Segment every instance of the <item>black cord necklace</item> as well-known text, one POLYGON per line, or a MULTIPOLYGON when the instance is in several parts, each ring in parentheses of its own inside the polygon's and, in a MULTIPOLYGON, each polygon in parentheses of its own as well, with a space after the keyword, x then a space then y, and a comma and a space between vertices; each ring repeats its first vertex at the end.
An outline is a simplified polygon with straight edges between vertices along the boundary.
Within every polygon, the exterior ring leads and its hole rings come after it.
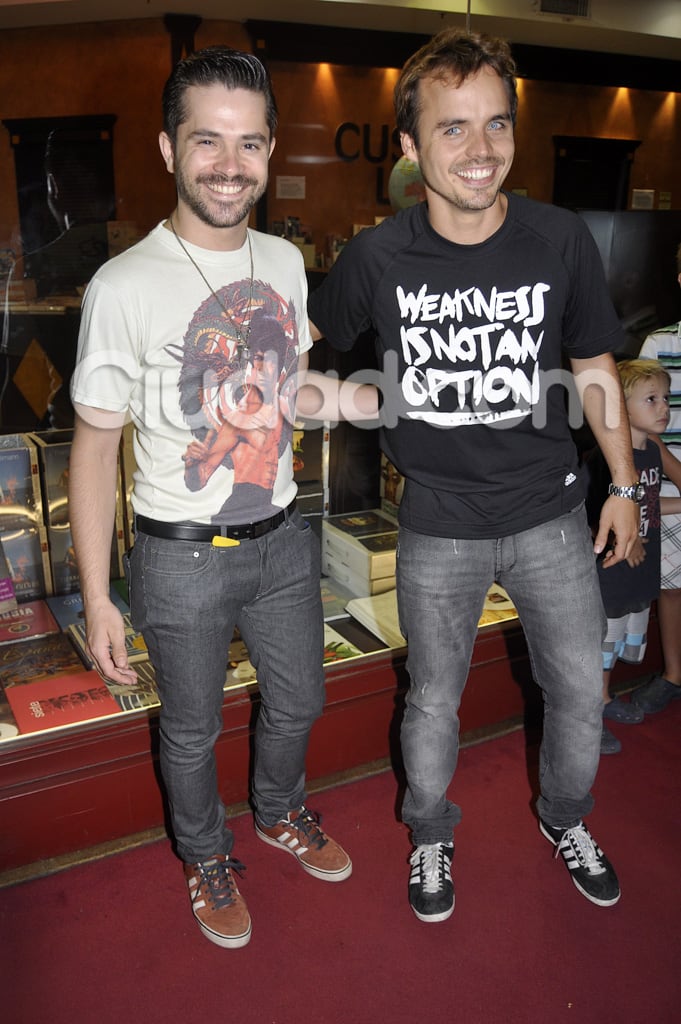
POLYGON ((240 362, 243 366, 250 359, 250 351, 248 345, 250 333, 250 315, 252 311, 254 284, 254 260, 250 233, 247 227, 246 234, 249 249, 250 269, 249 300, 248 304, 249 322, 246 331, 242 333, 241 327, 234 319, 206 277, 201 268, 186 247, 177 232, 173 220, 172 213, 168 219, 173 234, 182 250, 197 271, 221 309, 234 328, 237 339, 237 350, 240 362))

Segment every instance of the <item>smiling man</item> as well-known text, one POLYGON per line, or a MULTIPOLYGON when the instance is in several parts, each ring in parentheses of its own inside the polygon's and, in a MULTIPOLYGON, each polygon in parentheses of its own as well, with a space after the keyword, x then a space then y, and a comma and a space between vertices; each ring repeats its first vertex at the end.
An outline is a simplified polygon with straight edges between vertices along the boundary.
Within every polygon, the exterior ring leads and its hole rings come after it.
POLYGON ((115 502, 117 451, 123 420, 132 417, 137 468, 133 493, 136 533, 128 567, 133 624, 144 634, 160 693, 160 764, 168 800, 176 850, 182 861, 194 915, 205 938, 226 949, 244 946, 251 937, 251 919, 235 878, 243 866, 232 856, 233 838, 220 796, 214 746, 220 734, 228 647, 237 625, 257 672, 261 707, 256 730, 252 792, 257 836, 273 847, 295 856, 304 871, 321 881, 340 882, 352 873, 350 857, 323 830, 305 803, 305 758, 310 731, 324 704, 323 635, 318 542, 296 508, 292 455, 292 433, 298 375, 311 344, 305 311, 307 288, 302 256, 289 242, 250 230, 247 218, 267 186, 269 157, 274 147, 277 113, 269 75, 256 56, 216 46, 179 62, 164 88, 160 153, 177 186, 177 206, 144 240, 100 269, 87 289, 72 396, 77 415, 70 474, 70 510, 86 616, 89 649, 101 674, 118 683, 134 683, 135 675, 125 656, 121 615, 109 599, 109 566, 115 502))
MULTIPOLYGON (((596 248, 583 222, 575 214, 508 193, 501 189, 513 162, 517 99, 514 61, 505 41, 446 29, 406 61, 395 90, 396 117, 404 154, 418 163, 425 185, 425 201, 357 234, 307 304, 314 338, 324 335, 335 348, 349 350, 360 333, 373 328, 384 388, 384 409, 400 408, 399 422, 385 421, 381 446, 407 482, 400 506, 397 576, 400 623, 408 644, 410 687, 400 736, 407 783, 401 815, 414 840, 408 896, 415 915, 424 922, 444 922, 453 912, 453 831, 462 814, 448 794, 458 759, 458 715, 485 595, 495 579, 506 588, 519 611, 545 707, 538 807, 541 832, 560 852, 580 893, 598 906, 611 906, 621 897, 617 875, 582 821, 594 805, 590 792, 599 762, 602 717, 600 653, 605 624, 593 553, 604 551, 610 530, 617 541, 602 564, 613 565, 628 555, 636 538, 639 515, 628 425, 612 353, 623 341, 596 248), (568 425, 563 359, 571 364, 590 424, 609 465, 613 484, 594 543, 587 525, 577 456, 568 425)), ((491 821, 490 842, 498 841, 491 821)))

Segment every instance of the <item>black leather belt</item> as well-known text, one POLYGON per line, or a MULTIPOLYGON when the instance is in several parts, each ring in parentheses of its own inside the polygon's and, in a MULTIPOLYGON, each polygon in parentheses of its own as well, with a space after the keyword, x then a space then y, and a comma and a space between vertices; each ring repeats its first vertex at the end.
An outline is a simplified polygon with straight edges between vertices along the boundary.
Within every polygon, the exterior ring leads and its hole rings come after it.
POLYGON ((296 503, 294 499, 287 508, 267 519, 248 524, 236 525, 188 525, 159 521, 139 515, 135 517, 136 529, 151 536, 167 539, 201 542, 212 542, 215 537, 223 537, 238 541, 257 538, 267 534, 280 526, 295 509, 296 503))

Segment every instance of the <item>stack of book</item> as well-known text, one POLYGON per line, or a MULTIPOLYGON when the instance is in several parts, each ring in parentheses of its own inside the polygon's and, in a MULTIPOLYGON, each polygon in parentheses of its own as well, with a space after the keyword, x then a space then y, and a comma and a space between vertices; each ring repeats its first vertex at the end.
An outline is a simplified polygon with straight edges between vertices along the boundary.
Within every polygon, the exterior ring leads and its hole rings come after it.
POLYGON ((355 596, 369 596, 382 593, 395 587, 397 521, 376 508, 353 513, 330 516, 322 522, 322 571, 346 587, 355 596))

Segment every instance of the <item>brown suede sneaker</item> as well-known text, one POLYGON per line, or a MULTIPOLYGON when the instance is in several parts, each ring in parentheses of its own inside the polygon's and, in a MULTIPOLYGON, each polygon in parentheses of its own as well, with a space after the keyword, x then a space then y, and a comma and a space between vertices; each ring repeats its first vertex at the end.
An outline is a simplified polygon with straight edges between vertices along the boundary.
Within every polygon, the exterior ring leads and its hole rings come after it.
POLYGON ((304 870, 318 879, 335 882, 344 880, 352 874, 352 863, 346 852, 320 828, 320 815, 309 811, 304 805, 297 810, 292 811, 284 818, 271 827, 266 826, 256 820, 255 826, 257 835, 265 842, 293 854, 299 861, 304 870))
POLYGON ((237 948, 247 945, 251 936, 251 919, 244 900, 240 894, 233 876, 233 871, 243 869, 243 865, 222 855, 215 855, 205 861, 193 864, 184 863, 184 868, 194 915, 204 936, 212 942, 224 948, 237 948))

